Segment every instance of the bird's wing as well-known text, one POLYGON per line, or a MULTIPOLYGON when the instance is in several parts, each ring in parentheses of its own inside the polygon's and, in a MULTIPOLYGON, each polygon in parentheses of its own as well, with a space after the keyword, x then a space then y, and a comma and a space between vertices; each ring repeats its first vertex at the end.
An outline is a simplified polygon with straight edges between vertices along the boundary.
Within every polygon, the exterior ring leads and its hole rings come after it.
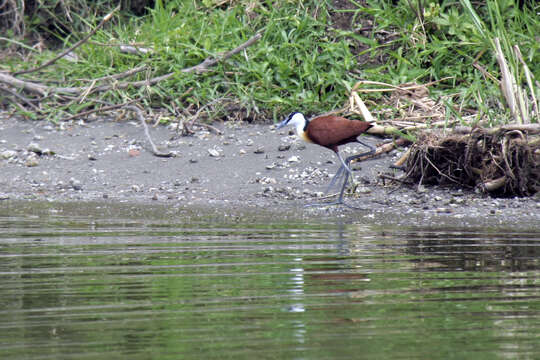
POLYGON ((312 141, 322 146, 333 148, 333 147, 348 141, 345 140, 353 141, 359 135, 364 132, 370 127, 370 123, 359 121, 346 119, 340 117, 331 116, 327 117, 314 118, 309 124, 307 131, 307 134, 312 141))

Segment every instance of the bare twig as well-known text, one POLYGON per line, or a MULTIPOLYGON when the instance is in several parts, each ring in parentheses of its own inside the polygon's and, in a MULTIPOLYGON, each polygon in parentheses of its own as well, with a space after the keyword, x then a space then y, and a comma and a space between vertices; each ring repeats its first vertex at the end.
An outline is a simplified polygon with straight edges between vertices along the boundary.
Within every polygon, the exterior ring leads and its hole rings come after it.
POLYGON ((489 192, 493 192, 493 191, 497 190, 506 184, 507 178, 506 176, 503 176, 496 179, 489 181, 484 182, 482 185, 485 190, 489 192))
POLYGON ((256 42, 262 37, 261 33, 257 33, 252 37, 242 44, 236 48, 232 50, 217 56, 216 58, 207 58, 201 63, 195 66, 188 68, 182 69, 181 72, 193 72, 200 73, 208 71, 208 68, 218 63, 223 61, 240 52, 246 48, 250 46, 256 42))
POLYGON ((223 134, 222 131, 211 125, 203 123, 197 122, 196 123, 192 123, 192 125, 195 125, 207 128, 207 129, 212 131, 219 135, 221 135, 223 134))
POLYGON ((121 73, 110 75, 99 78, 88 80, 90 79, 85 79, 84 81, 98 82, 100 81, 119 80, 123 78, 128 77, 135 74, 143 71, 147 69, 147 65, 143 65, 126 71, 121 73))
POLYGON ((171 157, 174 155, 170 152, 166 153, 164 153, 158 150, 151 137, 149 131, 146 121, 142 112, 137 106, 133 105, 128 105, 123 108, 128 110, 133 111, 140 122, 143 125, 146 137, 152 148, 152 151, 155 156, 162 157, 171 157))
POLYGON ((444 78, 424 84, 409 85, 403 86, 398 86, 382 82, 365 80, 359 81, 354 85, 351 91, 364 92, 362 93, 373 92, 398 91, 412 92, 414 89, 430 86, 449 79, 451 79, 454 77, 444 77, 444 78), (358 89, 362 85, 375 85, 386 86, 389 88, 369 89, 358 89))
POLYGON ((379 174, 378 176, 379 178, 394 181, 396 181, 406 185, 411 185, 412 183, 406 179, 403 179, 391 176, 384 174, 379 174))
MULTIPOLYGON (((77 95, 86 92, 89 94, 108 91, 114 89, 124 89, 128 87, 134 87, 151 86, 156 84, 173 76, 176 72, 172 72, 167 74, 141 81, 116 83, 112 85, 104 85, 93 87, 90 92, 88 87, 54 87, 15 78, 15 77, 4 72, 0 72, 0 81, 15 87, 24 89, 31 92, 37 93, 42 96, 52 93, 63 93, 77 95)), ((233 55, 241 51, 254 43, 261 38, 261 34, 258 33, 241 45, 218 58, 208 58, 198 65, 188 68, 182 69, 181 72, 207 72, 209 67, 227 59, 233 55)), ((129 72, 118 74, 118 76, 130 75, 148 68, 137 68, 129 72)), ((32 71, 36 71, 51 64, 46 64, 32 71)), ((23 71, 21 72, 16 72, 15 75, 25 73, 30 71, 23 71)))
POLYGON ((407 160, 410 156, 411 155, 412 147, 410 147, 393 165, 393 166, 398 167, 400 167, 404 165, 407 160))
POLYGON ((392 142, 388 143, 387 143, 377 147, 375 153, 368 155, 363 156, 357 159, 356 161, 361 161, 381 155, 381 154, 389 152, 398 146, 402 146, 410 143, 410 141, 406 139, 402 138, 400 138, 392 142))
POLYGON ((10 85, 14 87, 24 89, 38 94, 42 96, 46 96, 49 91, 49 87, 44 85, 18 79, 4 72, 0 72, 0 82, 10 85))
POLYGON ((141 98, 136 98, 138 99, 131 100, 127 102, 120 104, 111 105, 107 106, 78 113, 63 119, 61 120, 64 121, 68 121, 77 118, 83 117, 89 115, 93 113, 108 111, 123 107, 125 106, 141 100, 141 98))
POLYGON ((119 5, 114 9, 102 19, 100 23, 88 34, 84 38, 80 40, 72 46, 52 59, 37 67, 31 69, 19 71, 14 73, 14 75, 17 75, 34 72, 38 71, 54 63, 61 58, 65 56, 84 43, 100 29, 105 23, 111 19, 114 13, 120 9, 120 5, 119 5))
POLYGON ((147 47, 141 47, 129 45, 120 45, 119 47, 121 52, 137 55, 143 55, 148 53, 152 53, 155 51, 151 48, 147 47))
POLYGON ((33 104, 31 100, 21 95, 16 92, 9 89, 3 86, 0 86, 0 90, 1 90, 7 93, 23 102, 32 108, 36 113, 40 113, 40 110, 37 106, 33 104))
MULTIPOLYGON (((487 134, 494 134, 501 131, 508 131, 517 130, 525 132, 529 134, 536 134, 540 133, 540 124, 536 123, 532 124, 510 124, 492 128, 486 129, 487 134)), ((456 126, 453 130, 454 133, 459 133, 466 134, 471 133, 474 129, 473 127, 465 126, 456 126)))

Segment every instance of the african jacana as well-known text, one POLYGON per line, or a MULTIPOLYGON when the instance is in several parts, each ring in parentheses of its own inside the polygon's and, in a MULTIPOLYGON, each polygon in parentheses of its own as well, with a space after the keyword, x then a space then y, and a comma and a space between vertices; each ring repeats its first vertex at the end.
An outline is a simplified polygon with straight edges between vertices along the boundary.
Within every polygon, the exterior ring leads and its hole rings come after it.
POLYGON ((333 115, 317 117, 310 120, 306 119, 302 113, 298 112, 293 112, 285 118, 282 122, 278 124, 277 129, 281 128, 287 125, 292 125, 296 127, 296 131, 299 137, 307 142, 316 144, 329 149, 335 152, 341 162, 341 166, 331 181, 327 189, 327 193, 341 175, 345 170, 345 178, 337 201, 333 203, 323 204, 324 205, 343 204, 343 196, 349 177, 352 173, 349 165, 352 160, 374 153, 375 149, 372 145, 361 142, 358 138, 361 134, 365 132, 374 125, 367 122, 352 120, 333 115), (338 146, 353 142, 356 142, 370 149, 368 152, 350 156, 344 160, 338 151, 338 146))

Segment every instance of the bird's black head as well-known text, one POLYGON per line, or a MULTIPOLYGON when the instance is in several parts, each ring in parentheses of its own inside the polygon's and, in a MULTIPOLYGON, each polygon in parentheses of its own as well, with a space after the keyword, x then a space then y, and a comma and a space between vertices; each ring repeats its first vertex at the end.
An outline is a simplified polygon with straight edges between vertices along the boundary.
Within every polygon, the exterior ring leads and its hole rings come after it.
POLYGON ((281 128, 287 125, 292 124, 297 125, 297 123, 301 121, 305 123, 305 119, 302 113, 298 112, 292 112, 280 123, 278 124, 277 129, 281 128))

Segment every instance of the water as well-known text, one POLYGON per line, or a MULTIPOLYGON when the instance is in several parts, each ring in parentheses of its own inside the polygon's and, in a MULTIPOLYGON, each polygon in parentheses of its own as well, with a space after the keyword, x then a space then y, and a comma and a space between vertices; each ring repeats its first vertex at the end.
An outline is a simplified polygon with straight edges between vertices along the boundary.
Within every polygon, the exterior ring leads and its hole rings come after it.
POLYGON ((146 210, 129 208, 129 216, 101 206, 78 209, 51 204, 37 210, 33 207, 0 210, 0 358, 5 359, 313 359, 539 359, 540 355, 540 236, 537 231, 443 228, 384 228, 363 224, 340 224, 334 221, 284 223, 238 217, 205 217, 182 214, 165 219, 147 215, 146 210))

